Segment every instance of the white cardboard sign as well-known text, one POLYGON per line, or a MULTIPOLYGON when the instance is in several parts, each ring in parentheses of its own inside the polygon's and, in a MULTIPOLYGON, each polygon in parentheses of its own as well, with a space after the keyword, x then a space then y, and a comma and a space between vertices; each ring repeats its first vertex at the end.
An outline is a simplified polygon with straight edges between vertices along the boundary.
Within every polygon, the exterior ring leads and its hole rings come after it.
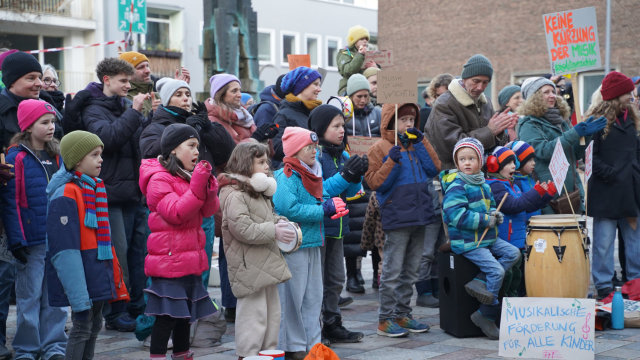
POLYGON ((567 159, 564 153, 562 145, 559 138, 558 139, 549 165, 549 169, 559 195, 562 193, 563 187, 567 174, 569 168, 569 164, 567 159))
POLYGON ((536 298, 532 297, 512 298, 503 298, 499 343, 499 356, 515 358, 556 359, 594 359, 595 349, 595 299, 555 298, 536 298))
POLYGON ((592 174, 593 156, 593 143, 594 145, 593 139, 589 144, 586 149, 585 156, 585 180, 587 183, 592 174))

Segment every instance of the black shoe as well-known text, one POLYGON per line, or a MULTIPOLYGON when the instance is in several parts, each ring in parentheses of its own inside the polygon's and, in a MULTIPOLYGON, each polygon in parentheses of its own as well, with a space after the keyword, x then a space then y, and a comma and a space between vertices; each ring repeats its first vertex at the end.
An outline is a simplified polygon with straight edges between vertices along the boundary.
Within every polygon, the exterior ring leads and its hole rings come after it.
POLYGON ((225 308, 224 313, 224 315, 226 322, 233 323, 235 323, 236 313, 236 309, 235 307, 233 308, 225 308))
POLYGON ((340 296, 338 304, 339 308, 341 308, 346 306, 350 304, 354 301, 352 297, 344 297, 340 296))
POLYGON ((347 279, 346 291, 354 293, 365 293, 365 290, 362 284, 360 284, 356 277, 351 277, 347 279))
POLYGON ((348 330, 342 325, 341 321, 337 321, 337 322, 333 324, 325 325, 322 330, 322 337, 328 340, 332 343, 353 343, 360 342, 365 335, 361 332, 353 332, 348 330))
POLYGON ((360 284, 363 285, 365 284, 365 281, 363 277, 360 269, 359 268, 356 272, 355 276, 360 284))
POLYGON ((307 354, 305 351, 300 351, 296 352, 285 352, 285 360, 304 360, 307 354))
POLYGON ((130 316, 128 312, 124 312, 112 319, 105 321, 105 328, 109 330, 116 330, 120 332, 133 332, 136 327, 136 320, 130 316))

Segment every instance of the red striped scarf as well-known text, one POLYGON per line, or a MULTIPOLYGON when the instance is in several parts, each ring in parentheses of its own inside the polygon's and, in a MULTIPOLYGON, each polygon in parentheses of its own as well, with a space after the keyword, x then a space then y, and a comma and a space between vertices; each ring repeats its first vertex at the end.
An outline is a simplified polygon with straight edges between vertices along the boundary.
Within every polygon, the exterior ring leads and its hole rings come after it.
POLYGON ((75 174, 80 181, 85 209, 84 225, 89 228, 97 229, 97 240, 98 260, 106 260, 113 259, 112 251, 111 247, 110 228, 108 213, 108 207, 106 190, 103 181, 99 178, 94 178, 85 174, 76 171, 75 174))

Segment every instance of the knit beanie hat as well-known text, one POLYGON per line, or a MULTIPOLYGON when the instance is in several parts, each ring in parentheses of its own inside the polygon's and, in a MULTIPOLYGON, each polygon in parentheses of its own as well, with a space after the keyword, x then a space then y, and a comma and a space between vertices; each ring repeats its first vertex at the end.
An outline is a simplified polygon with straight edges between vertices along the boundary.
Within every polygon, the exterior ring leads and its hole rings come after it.
POLYGON ((191 92, 190 86, 183 80, 173 79, 168 77, 164 77, 156 82, 156 87, 159 93, 163 106, 168 106, 171 98, 176 91, 181 88, 186 88, 191 92))
POLYGON ((80 130, 76 130, 69 133, 62 138, 60 144, 60 151, 65 167, 68 171, 72 171, 77 164, 81 162, 83 158, 97 147, 101 145, 104 149, 104 144, 98 136, 89 132, 80 130))
POLYGON ((363 72, 363 76, 368 79, 370 77, 378 74, 378 73, 381 69, 377 67, 373 66, 368 68, 363 72))
POLYGON ((172 151, 186 140, 193 138, 200 140, 199 136, 196 130, 191 126, 184 124, 179 123, 175 123, 166 127, 163 132, 161 139, 161 153, 164 159, 168 159, 172 151))
POLYGON ((316 133, 306 129, 299 127, 286 127, 282 138, 283 148, 284 155, 288 157, 293 156, 297 153, 303 148, 308 145, 317 144, 319 140, 316 133))
POLYGON ((523 97, 525 100, 532 96, 532 95, 542 87, 546 85, 551 85, 555 91, 556 85, 551 81, 543 77, 533 77, 525 79, 521 87, 523 97))
POLYGON ((281 74, 277 79, 275 85, 274 84, 273 90, 277 96, 281 99, 284 99, 286 95, 287 94, 282 91, 281 84, 283 79, 286 74, 281 74))
POLYGON ((521 91, 521 90, 520 86, 516 85, 508 85, 501 90, 498 95, 498 102, 500 106, 501 107, 502 107, 506 106, 509 101, 514 94, 521 91))
POLYGON ((412 115, 416 120, 418 113, 416 109, 417 105, 410 103, 409 103, 401 105, 398 109, 398 119, 403 118, 401 117, 408 115, 412 115))
POLYGON ((29 54, 22 52, 14 52, 6 57, 2 63, 2 81, 7 89, 16 81, 23 76, 32 72, 38 72, 42 74, 42 68, 35 57, 29 54))
POLYGON ((370 86, 368 81, 366 77, 361 74, 357 73, 350 76, 347 83, 347 95, 350 96, 356 92, 361 90, 365 90, 370 91, 370 86))
POLYGON ((41 100, 31 99, 20 101, 17 112, 18 122, 20 128, 23 132, 27 129, 41 117, 46 114, 56 114, 53 106, 46 102, 41 100))
POLYGON ((2 70, 2 64, 5 58, 10 55, 19 51, 20 50, 12 49, 0 54, 0 70, 2 70))
POLYGON ((635 87, 633 81, 628 77, 620 72, 612 71, 606 75, 602 82, 602 86, 601 90, 602 98, 606 101, 614 99, 622 95, 627 94, 633 91, 635 87))
POLYGON ((246 105, 246 103, 253 97, 250 94, 246 93, 242 93, 241 96, 241 103, 242 105, 246 105))
POLYGON ((535 157, 535 151, 533 147, 529 144, 523 141, 517 140, 519 141, 512 141, 504 146, 511 148, 514 152, 518 158, 520 164, 519 168, 525 164, 531 159, 535 157))
POLYGON ((356 26, 351 27, 348 31, 347 41, 348 47, 352 47, 359 40, 365 38, 368 40, 370 39, 370 35, 368 30, 360 25, 356 25, 356 26))
POLYGON ((282 80, 281 85, 281 89, 284 94, 292 93, 294 95, 300 94, 303 90, 317 79, 321 78, 321 76, 317 71, 305 66, 301 66, 290 71, 286 74, 282 80))
POLYGON ((469 58, 465 64, 464 63, 463 70, 461 76, 462 79, 465 79, 481 75, 488 76, 490 80, 493 74, 493 70, 491 62, 485 56, 480 54, 476 54, 469 58))
POLYGON ((141 63, 145 61, 149 62, 149 60, 144 54, 137 52, 133 51, 129 51, 129 52, 120 53, 119 58, 131 64, 134 68, 141 63))
POLYGON ((476 139, 471 137, 467 137, 462 139, 457 142, 454 148, 453 152, 453 156, 454 162, 457 167, 457 161, 456 154, 459 149, 464 148, 470 148, 474 150, 477 154, 479 158, 480 165, 484 164, 483 163, 484 148, 480 141, 476 139))
POLYGON ((317 107, 312 110, 309 116, 309 124, 310 130, 315 132, 319 137, 323 138, 326 131, 331 122, 335 117, 339 115, 343 116, 342 110, 332 105, 324 104, 317 107))
POLYGON ((507 147, 501 146, 496 146, 493 150, 492 155, 487 158, 487 168, 488 172, 492 173, 496 173, 500 171, 509 163, 513 161, 516 165, 517 168, 520 165, 515 153, 511 149, 507 147))
POLYGON ((217 92, 229 83, 233 81, 237 81, 241 85, 240 80, 235 76, 231 74, 216 74, 211 77, 209 81, 210 83, 210 94, 211 98, 214 98, 217 92))

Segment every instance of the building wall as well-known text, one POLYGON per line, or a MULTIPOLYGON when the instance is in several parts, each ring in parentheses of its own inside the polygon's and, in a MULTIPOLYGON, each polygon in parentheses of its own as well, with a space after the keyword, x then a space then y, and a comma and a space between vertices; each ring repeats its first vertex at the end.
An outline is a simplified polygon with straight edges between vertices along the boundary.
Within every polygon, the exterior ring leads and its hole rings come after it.
MULTIPOLYGON (((472 54, 481 53, 491 59, 494 69, 491 93, 493 99, 497 99, 497 92, 520 75, 550 73, 550 66, 542 18, 543 14, 592 6, 596 7, 598 25, 600 52, 604 66, 606 13, 606 1, 568 0, 544 0, 532 1, 488 0, 480 2, 461 0, 442 1, 438 0, 379 0, 379 48, 394 51, 395 68, 406 70, 417 69, 421 78, 427 81, 437 74, 447 72, 457 76, 461 73, 463 65, 472 54)), ((637 17, 640 12, 640 0, 616 0, 612 2, 611 53, 611 68, 632 76, 640 74, 640 49, 637 45, 637 17)))

